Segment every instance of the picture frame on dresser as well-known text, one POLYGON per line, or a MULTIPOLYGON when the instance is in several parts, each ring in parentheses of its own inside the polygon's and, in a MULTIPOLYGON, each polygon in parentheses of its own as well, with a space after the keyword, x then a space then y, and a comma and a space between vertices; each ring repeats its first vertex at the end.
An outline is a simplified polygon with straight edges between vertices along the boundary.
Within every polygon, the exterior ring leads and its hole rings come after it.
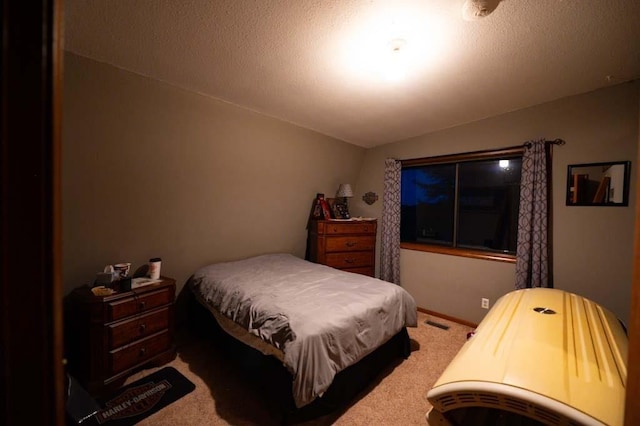
POLYGON ((331 218, 339 219, 342 218, 340 214, 340 212, 338 208, 338 204, 339 204, 335 198, 326 198, 327 202, 330 208, 331 214, 331 218))

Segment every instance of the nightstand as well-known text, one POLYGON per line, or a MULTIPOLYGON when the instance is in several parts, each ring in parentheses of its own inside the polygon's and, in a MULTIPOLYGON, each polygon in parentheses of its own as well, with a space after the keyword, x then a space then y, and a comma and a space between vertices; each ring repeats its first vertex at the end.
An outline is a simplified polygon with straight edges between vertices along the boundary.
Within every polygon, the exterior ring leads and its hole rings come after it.
POLYGON ((348 221, 326 220, 313 220, 310 224, 309 235, 310 245, 309 260, 349 272, 353 272, 374 277, 375 272, 375 251, 377 222, 373 220, 352 220, 348 221))
POLYGON ((77 288, 68 297, 68 314, 65 320, 67 333, 69 370, 93 396, 97 396, 108 390, 120 386, 128 376, 141 367, 162 365, 174 359, 176 354, 174 338, 174 319, 175 279, 162 277, 160 282, 127 291, 119 292, 106 296, 95 296, 88 286, 77 288))

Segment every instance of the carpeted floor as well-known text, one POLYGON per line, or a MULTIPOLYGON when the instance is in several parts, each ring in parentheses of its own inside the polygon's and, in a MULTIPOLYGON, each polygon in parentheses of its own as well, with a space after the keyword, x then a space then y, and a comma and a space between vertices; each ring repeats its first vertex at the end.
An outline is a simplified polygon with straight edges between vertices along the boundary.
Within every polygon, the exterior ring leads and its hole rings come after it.
MULTIPOLYGON (((471 329, 465 326, 418 312, 418 327, 408 329, 412 344, 412 352, 409 358, 381 372, 379 380, 359 395, 351 405, 341 412, 335 413, 299 424, 305 426, 328 425, 426 425, 425 415, 430 407, 425 395, 467 339, 466 335, 471 329), (424 323, 428 319, 450 326, 447 331, 424 323)), ((254 383, 246 379, 210 340, 183 335, 179 341, 177 358, 167 365, 174 367, 195 384, 197 389, 142 421, 139 425, 278 425, 281 420, 260 394, 254 383)), ((140 372, 129 378, 127 384, 158 370, 149 369, 140 372)))

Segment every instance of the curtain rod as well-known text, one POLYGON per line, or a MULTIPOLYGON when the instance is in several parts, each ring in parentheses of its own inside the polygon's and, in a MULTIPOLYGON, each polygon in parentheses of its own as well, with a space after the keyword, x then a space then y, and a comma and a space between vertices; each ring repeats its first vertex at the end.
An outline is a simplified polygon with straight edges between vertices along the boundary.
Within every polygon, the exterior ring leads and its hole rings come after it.
MULTIPOLYGON (((551 140, 545 140, 545 143, 554 145, 558 145, 561 146, 566 144, 566 141, 562 140, 564 139, 559 139, 551 140)), ((523 144, 525 147, 530 148, 532 144, 530 143, 532 142, 527 142, 523 144)))
MULTIPOLYGON (((447 163, 461 161, 471 161, 477 159, 500 158, 500 157, 522 155, 526 148, 530 148, 532 144, 528 141, 523 144, 514 146, 477 151, 460 154, 449 154, 430 157, 416 158, 400 160, 402 167, 418 166, 428 164, 432 164, 447 163)), ((565 141, 561 139, 545 140, 545 143, 549 145, 565 145, 565 141)))

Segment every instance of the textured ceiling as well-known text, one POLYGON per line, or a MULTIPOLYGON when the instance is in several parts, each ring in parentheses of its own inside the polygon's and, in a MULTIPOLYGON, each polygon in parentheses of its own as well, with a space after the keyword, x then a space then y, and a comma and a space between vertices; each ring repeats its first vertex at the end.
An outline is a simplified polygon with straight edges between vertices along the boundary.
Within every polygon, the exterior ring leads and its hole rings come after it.
POLYGON ((490 16, 470 22, 461 18, 464 0, 65 0, 65 50, 186 89, 222 100, 365 147, 387 143, 611 85, 640 77, 640 0, 502 0, 490 16), (396 61, 405 68, 404 78, 390 81, 380 69, 396 61), (390 46, 393 39, 403 39, 400 52, 393 54, 390 46))

